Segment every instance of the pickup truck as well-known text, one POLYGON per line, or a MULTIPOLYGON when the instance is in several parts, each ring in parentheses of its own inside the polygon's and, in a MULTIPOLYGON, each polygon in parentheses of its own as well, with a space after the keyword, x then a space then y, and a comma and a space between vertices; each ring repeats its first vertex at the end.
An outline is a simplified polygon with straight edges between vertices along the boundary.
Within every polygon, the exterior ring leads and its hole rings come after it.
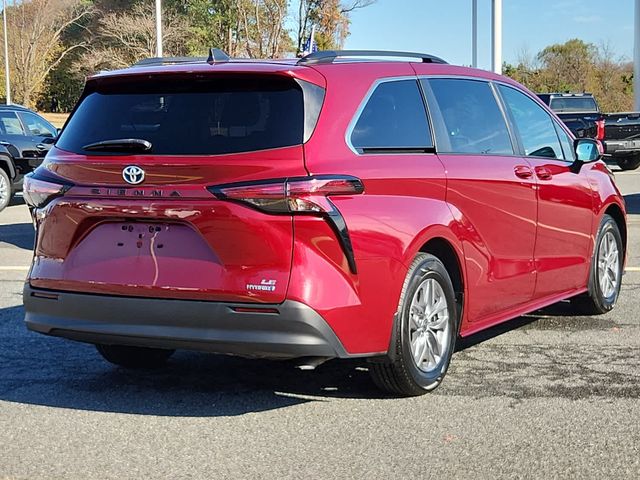
POLYGON ((549 93, 547 94, 538 94, 539 98, 551 108, 557 115, 571 130, 577 138, 594 138, 599 140, 604 144, 605 158, 614 161, 623 170, 631 170, 640 167, 640 112, 603 114, 600 109, 593 95, 588 93, 549 93))

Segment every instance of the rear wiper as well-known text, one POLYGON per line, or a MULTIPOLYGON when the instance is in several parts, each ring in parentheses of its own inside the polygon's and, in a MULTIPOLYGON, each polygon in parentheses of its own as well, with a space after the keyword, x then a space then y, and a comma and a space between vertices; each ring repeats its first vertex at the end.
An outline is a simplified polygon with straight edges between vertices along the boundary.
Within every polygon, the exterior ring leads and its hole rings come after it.
POLYGON ((153 145, 147 140, 132 138, 127 139, 120 139, 106 140, 88 144, 82 147, 83 150, 94 151, 104 151, 127 152, 139 152, 150 151, 153 145))

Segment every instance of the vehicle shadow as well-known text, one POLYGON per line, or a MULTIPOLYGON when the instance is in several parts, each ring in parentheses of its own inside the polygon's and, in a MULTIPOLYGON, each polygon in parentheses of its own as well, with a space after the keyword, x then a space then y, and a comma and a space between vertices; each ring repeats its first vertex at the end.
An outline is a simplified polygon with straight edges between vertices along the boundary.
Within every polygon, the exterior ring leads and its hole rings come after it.
POLYGON ((169 416, 234 416, 248 413, 272 410, 312 401, 326 401, 332 398, 386 398, 373 386, 363 361, 330 361, 313 371, 299 371, 292 361, 251 360, 227 356, 178 351, 170 360, 165 368, 154 370, 127 370, 113 366, 104 361, 92 346, 37 334, 26 330, 23 321, 24 309, 16 306, 0 310, 0 390, 0 400, 21 403, 82 410, 169 416))
POLYGON ((628 214, 640 214, 640 193, 636 193, 632 194, 624 195, 625 205, 626 203, 626 209, 628 214))
POLYGON ((577 313, 569 301, 565 300, 533 312, 502 323, 477 333, 471 336, 459 339, 456 345, 456 351, 462 351, 514 330, 530 331, 535 330, 548 330, 572 332, 595 329, 605 329, 615 327, 617 323, 611 319, 607 319, 577 313))
MULTIPOLYGON (((379 399, 393 398, 378 390, 369 377, 367 363, 363 360, 332 360, 311 371, 301 371, 295 368, 295 361, 254 360, 228 356, 179 351, 170 359, 166 367, 154 370, 128 370, 108 364, 99 355, 93 346, 29 332, 23 324, 24 311, 22 306, 0 309, 0 391, 0 400, 26 404, 104 412, 186 417, 238 416, 248 413, 273 410, 313 401, 329 401, 334 398, 379 399)), ((462 351, 516 329, 546 329, 544 323, 551 319, 555 324, 552 329, 588 322, 589 317, 560 318, 569 315, 568 304, 561 303, 526 316, 520 317, 458 341, 455 351, 462 351)))
POLYGON ((34 245, 34 228, 32 223, 17 223, 15 224, 10 224, 0 225, 0 242, 11 244, 19 248, 27 250, 32 250, 34 245))

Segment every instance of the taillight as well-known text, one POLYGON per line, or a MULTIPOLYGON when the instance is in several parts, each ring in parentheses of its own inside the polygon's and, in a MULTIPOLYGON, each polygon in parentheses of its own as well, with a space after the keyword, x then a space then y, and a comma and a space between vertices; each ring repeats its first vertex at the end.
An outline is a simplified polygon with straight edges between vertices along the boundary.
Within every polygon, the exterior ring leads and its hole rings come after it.
POLYGON ((283 213, 287 214, 296 213, 331 213, 335 208, 327 197, 335 195, 351 195, 363 193, 364 189, 361 181, 355 177, 347 176, 316 176, 309 177, 269 180, 262 182, 255 182, 231 184, 210 187, 209 190, 220 199, 241 202, 260 210, 270 213, 283 213))
POLYGON ((44 206, 55 197, 63 195, 69 188, 69 185, 56 183, 52 181, 35 178, 33 174, 29 174, 24 177, 23 190, 23 196, 26 202, 30 207, 39 208, 44 206))
POLYGON ((596 139, 600 141, 603 141, 605 137, 605 121, 603 117, 595 122, 596 126, 596 139))
POLYGON ((358 178, 350 176, 320 175, 319 176, 301 177, 221 185, 209 187, 209 191, 213 193, 218 199, 238 202, 267 213, 276 214, 308 214, 321 216, 327 221, 334 231, 343 249, 351 271, 356 274, 356 266, 352 247, 345 220, 329 198, 330 196, 363 194, 364 186, 358 178))

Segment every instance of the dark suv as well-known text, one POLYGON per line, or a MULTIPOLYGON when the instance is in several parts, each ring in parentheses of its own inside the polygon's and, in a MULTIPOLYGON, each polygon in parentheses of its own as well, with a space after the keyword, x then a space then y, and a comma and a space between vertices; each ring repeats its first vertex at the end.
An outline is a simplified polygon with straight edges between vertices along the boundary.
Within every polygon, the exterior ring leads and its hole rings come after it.
POLYGON ((510 79, 480 70, 451 66, 435 56, 397 52, 318 52, 298 60, 233 60, 214 50, 208 60, 160 59, 90 78, 74 113, 42 166, 26 180, 25 195, 33 211, 37 233, 34 259, 24 291, 27 327, 38 332, 93 343, 108 361, 127 367, 149 367, 161 364, 178 348, 265 358, 298 358, 301 365, 312 367, 330 358, 367 358, 376 384, 401 395, 418 395, 436 387, 445 375, 457 339, 569 297, 577 310, 594 314, 609 311, 617 301, 625 258, 627 230, 624 203, 594 139, 575 139, 537 97, 510 79))
POLYGON ((42 161, 54 142, 57 135, 57 129, 38 114, 24 107, 17 105, 0 105, 0 212, 7 206, 14 192, 21 189, 24 175, 33 171, 42 161))

